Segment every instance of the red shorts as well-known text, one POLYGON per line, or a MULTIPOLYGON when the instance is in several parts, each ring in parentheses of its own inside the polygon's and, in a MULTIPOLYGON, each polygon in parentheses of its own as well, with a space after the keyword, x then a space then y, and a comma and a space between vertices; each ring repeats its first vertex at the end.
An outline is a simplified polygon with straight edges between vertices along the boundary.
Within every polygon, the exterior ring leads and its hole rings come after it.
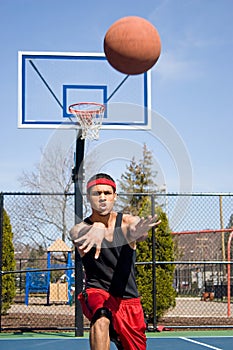
POLYGON ((141 305, 140 298, 123 299, 116 297, 111 296, 108 292, 100 289, 91 288, 86 290, 87 295, 88 295, 86 300, 81 292, 78 297, 78 298, 81 303, 84 315, 91 321, 96 311, 100 308, 104 307, 110 310, 112 314, 112 320, 113 326, 118 335, 125 350, 146 350, 146 338, 145 334, 146 326, 144 319, 143 311, 141 305))

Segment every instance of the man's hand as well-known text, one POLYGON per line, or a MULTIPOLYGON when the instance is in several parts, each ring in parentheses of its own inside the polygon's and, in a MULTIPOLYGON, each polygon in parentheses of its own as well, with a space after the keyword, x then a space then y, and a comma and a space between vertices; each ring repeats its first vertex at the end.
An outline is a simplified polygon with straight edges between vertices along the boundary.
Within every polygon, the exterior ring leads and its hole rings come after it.
POLYGON ((70 235, 71 239, 76 247, 77 247, 82 256, 89 252, 94 245, 96 247, 95 258, 96 259, 98 259, 101 249, 101 245, 106 233, 106 229, 104 224, 99 222, 96 222, 92 224, 94 225, 89 225, 85 223, 81 223, 77 225, 76 224, 72 230, 71 229, 70 235))
POLYGON ((139 242, 144 240, 148 237, 148 232, 151 228, 156 226, 160 224, 161 220, 158 221, 157 216, 157 215, 153 216, 149 216, 146 218, 140 218, 137 216, 130 218, 129 223, 129 237, 131 241, 135 241, 139 242))

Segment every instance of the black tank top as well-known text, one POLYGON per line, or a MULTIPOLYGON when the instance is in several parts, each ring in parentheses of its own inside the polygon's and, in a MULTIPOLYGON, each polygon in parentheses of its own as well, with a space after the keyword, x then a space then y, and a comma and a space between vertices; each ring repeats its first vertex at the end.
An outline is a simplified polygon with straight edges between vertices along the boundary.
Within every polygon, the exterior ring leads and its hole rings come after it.
MULTIPOLYGON (((99 288, 107 291, 112 295, 116 297, 127 298, 134 298, 138 297, 138 294, 135 277, 135 272, 136 250, 132 249, 127 242, 121 229, 122 213, 117 213, 116 221, 112 243, 104 239, 101 246, 101 251, 98 259, 94 259, 95 252, 95 248, 93 248, 86 254, 82 258, 83 263, 86 275, 86 288, 99 288)), ((93 224, 88 217, 84 221, 89 224, 93 224)))

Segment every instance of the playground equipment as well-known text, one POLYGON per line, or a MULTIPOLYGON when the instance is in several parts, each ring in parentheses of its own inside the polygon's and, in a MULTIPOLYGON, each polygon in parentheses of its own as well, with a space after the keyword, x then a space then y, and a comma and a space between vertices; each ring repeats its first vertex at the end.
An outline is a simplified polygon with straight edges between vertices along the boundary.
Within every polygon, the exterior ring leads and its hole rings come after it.
POLYGON ((28 269, 28 272, 26 272, 26 277, 25 296, 25 304, 28 305, 29 301, 29 294, 32 293, 43 293, 47 294, 47 306, 49 303, 49 284, 50 274, 49 272, 29 271, 32 269, 28 269))
POLYGON ((47 269, 54 268, 60 268, 62 272, 62 267, 66 268, 65 275, 66 277, 64 282, 60 283, 51 283, 51 271, 31 271, 35 269, 28 269, 28 272, 26 274, 25 297, 25 304, 28 305, 29 301, 29 295, 32 293, 43 293, 47 295, 47 306, 51 302, 66 302, 70 304, 72 301, 72 287, 74 284, 74 278, 72 274, 72 268, 71 249, 61 239, 57 239, 47 250, 47 269), (67 261, 66 265, 62 264, 51 264, 51 254, 56 252, 67 252, 67 261))

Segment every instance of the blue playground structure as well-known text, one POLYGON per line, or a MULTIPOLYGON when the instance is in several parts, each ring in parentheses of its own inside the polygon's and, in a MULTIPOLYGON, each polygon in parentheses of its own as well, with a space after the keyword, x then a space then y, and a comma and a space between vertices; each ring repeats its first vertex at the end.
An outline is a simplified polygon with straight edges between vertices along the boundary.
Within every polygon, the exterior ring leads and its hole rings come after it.
POLYGON ((29 301, 29 294, 32 293, 43 293, 47 294, 47 306, 49 303, 49 291, 50 273, 46 272, 30 271, 30 268, 26 273, 26 277, 25 296, 25 304, 28 305, 29 301))
MULTIPOLYGON (((67 303, 71 304, 73 300, 72 291, 72 287, 74 286, 73 265, 71 257, 71 249, 66 246, 64 242, 59 239, 47 250, 47 269, 53 268, 57 268, 61 269, 65 267, 66 268, 65 272, 66 278, 65 278, 68 285, 68 298, 67 303), (51 264, 51 252, 68 252, 67 259, 67 265, 61 264, 51 264), (53 250, 58 249, 60 250, 53 250)), ((51 272, 49 271, 34 271, 33 272, 34 268, 28 268, 28 271, 26 273, 25 296, 25 304, 28 305, 29 303, 29 295, 32 293, 42 293, 47 295, 47 306, 50 302, 50 298, 51 272)))

